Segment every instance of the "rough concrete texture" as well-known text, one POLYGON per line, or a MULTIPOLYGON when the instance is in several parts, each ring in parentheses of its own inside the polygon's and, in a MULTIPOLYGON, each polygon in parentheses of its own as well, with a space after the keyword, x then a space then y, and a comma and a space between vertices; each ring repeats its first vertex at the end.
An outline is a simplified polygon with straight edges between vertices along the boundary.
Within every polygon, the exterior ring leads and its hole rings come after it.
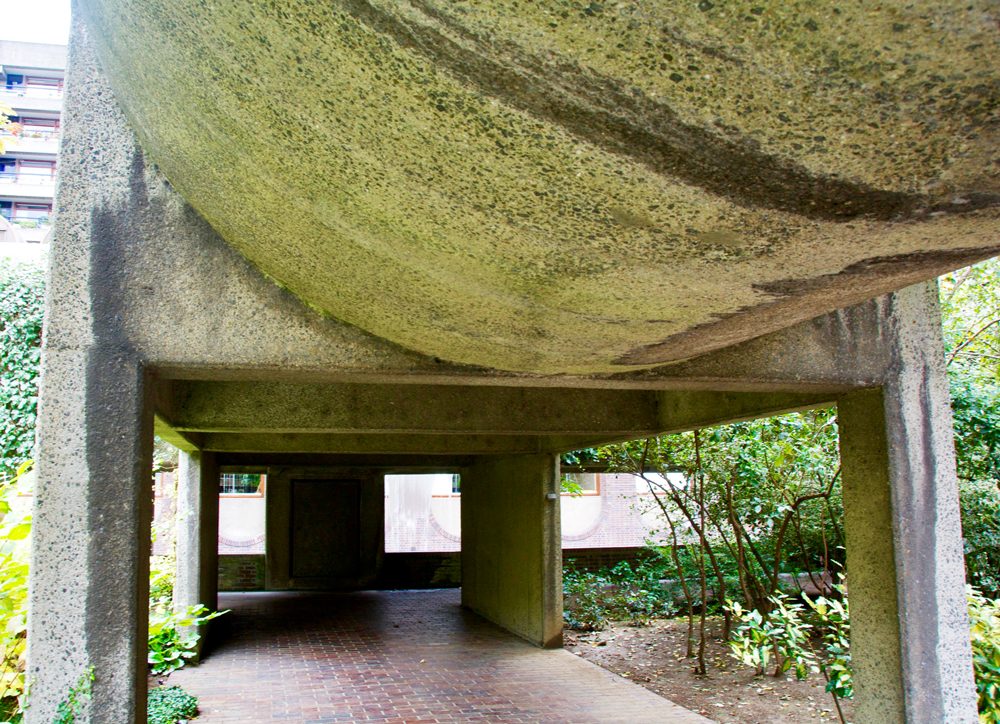
POLYGON ((855 704, 859 723, 906 724, 895 563, 892 500, 890 486, 883 396, 880 390, 867 390, 844 396, 838 401, 838 412, 842 466, 845 534, 847 539, 847 566, 850 572, 853 673, 856 685, 855 704))
MULTIPOLYGON (((411 352, 318 313, 269 280, 223 240, 169 185, 140 149, 95 58, 84 26, 78 26, 74 37, 67 96, 58 197, 58 274, 74 282, 51 304, 48 330, 51 346, 73 345, 79 319, 89 314, 79 291, 93 283, 114 300, 121 336, 159 375, 217 379, 282 379, 316 381, 432 382, 442 384, 575 387, 812 391, 842 391, 860 383, 876 384, 884 367, 876 331, 882 315, 878 302, 868 302, 742 343, 743 335, 730 319, 713 325, 721 343, 734 346, 690 360, 645 371, 583 376, 513 373, 453 364, 411 352), (88 258, 76 249, 96 245, 108 269, 92 278, 88 258)), ((172 441, 191 450, 199 448, 178 437, 172 441)))
MULTIPOLYGON (((177 473, 177 514, 175 527, 176 543, 176 578, 174 588, 174 603, 176 612, 185 612, 190 606, 203 605, 210 611, 217 610, 218 583, 219 471, 213 452, 180 452, 177 473)), ((210 624, 201 627, 202 636, 197 653, 201 655, 201 645, 210 624)))
POLYGON ((977 721, 968 627, 961 528, 950 402, 943 357, 936 283, 907 288, 891 297, 891 313, 885 331, 892 360, 883 389, 854 393, 840 400, 846 536, 852 612, 852 652, 858 696, 856 714, 859 724, 930 724, 943 722, 973 724, 977 721))
POLYGON ((558 457, 550 455, 504 456, 484 457, 462 471, 462 604, 473 611, 540 646, 557 648, 562 642, 562 558, 561 553, 558 457))
MULTIPOLYGON (((84 702, 80 720, 92 724, 145 723, 147 630, 150 535, 153 501, 150 480, 153 441, 151 387, 139 362, 108 343, 105 334, 113 334, 114 326, 94 327, 95 343, 78 349, 45 350, 37 435, 38 454, 31 560, 27 678, 31 683, 31 702, 26 721, 32 724, 52 723, 59 703, 93 671, 95 679, 92 697, 84 702)), ((105 321, 94 298, 94 320, 105 321)), ((59 289, 61 279, 53 278, 52 285, 59 289)))
POLYGON ((997 90, 1000 47, 996 5, 920 1, 905 7, 782 2, 580 3, 552 0, 519 3, 362 0, 208 4, 179 0, 83 0, 106 72, 145 148, 183 197, 246 258, 314 308, 406 347, 448 360, 511 370, 553 373, 612 371, 684 358, 814 317, 995 254, 1000 245, 997 90))
POLYGON ((159 387, 159 432, 172 431, 171 439, 182 436, 196 442, 202 449, 231 452, 283 452, 457 454, 531 453, 573 450, 614 441, 638 438, 832 404, 833 393, 771 393, 533 388, 404 384, 196 381, 174 381, 159 387))

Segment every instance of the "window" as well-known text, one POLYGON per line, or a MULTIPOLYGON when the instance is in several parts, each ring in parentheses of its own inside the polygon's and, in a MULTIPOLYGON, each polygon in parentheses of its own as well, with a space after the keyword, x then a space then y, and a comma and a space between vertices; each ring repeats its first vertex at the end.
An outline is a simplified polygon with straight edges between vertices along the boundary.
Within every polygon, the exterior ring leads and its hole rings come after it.
POLYGON ((47 161, 23 159, 19 161, 19 174, 20 180, 30 182, 31 178, 37 178, 39 183, 47 183, 53 179, 55 175, 56 165, 55 161, 47 161), (22 177, 30 177, 26 179, 22 177))
POLYGON ((460 476, 457 474, 435 474, 428 477, 433 479, 432 486, 432 497, 445 497, 460 496, 460 476))
POLYGON ((20 127, 20 136, 28 138, 47 138, 54 134, 58 133, 59 127, 58 119, 22 117, 18 123, 20 127))
MULTIPOLYGON (((581 492, 585 495, 599 495, 599 475, 595 473, 565 473, 563 476, 564 482, 572 486, 579 486, 581 492)), ((571 495, 574 493, 562 493, 565 495, 571 495)))
POLYGON ((244 495, 263 496, 266 483, 266 475, 250 473, 221 473, 220 478, 220 495, 244 495))
POLYGON ((62 90, 62 80, 58 78, 54 78, 31 76, 25 76, 25 85, 28 95, 40 97, 60 97, 62 90))
POLYGON ((22 227, 31 228, 43 227, 48 225, 51 212, 51 204, 44 204, 22 203, 18 202, 13 204, 13 213, 9 219, 11 221, 20 224, 22 227))

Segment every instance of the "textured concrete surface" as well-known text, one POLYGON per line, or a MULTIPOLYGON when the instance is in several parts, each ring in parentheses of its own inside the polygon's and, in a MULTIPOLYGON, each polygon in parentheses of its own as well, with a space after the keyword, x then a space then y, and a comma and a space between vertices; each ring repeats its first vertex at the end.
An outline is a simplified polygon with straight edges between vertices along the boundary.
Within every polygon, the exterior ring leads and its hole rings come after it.
POLYGON ((472 610, 537 645, 548 647, 561 646, 563 625, 562 608, 562 562, 559 493, 559 461, 555 455, 484 457, 462 471, 462 604, 472 610))
POLYGON ((997 93, 1000 43, 996 8, 952 0, 881 6, 798 5, 772 0, 738 6, 709 2, 660 3, 464 2, 365 0, 315 4, 309 0, 213 5, 179 1, 84 0, 103 64, 143 146, 180 194, 247 259, 313 307, 386 339, 446 360, 535 373, 601 372, 680 359, 745 339, 906 286, 995 253, 1000 243, 997 93))
MULTIPOLYGON (((858 387, 884 387, 894 509, 913 511, 912 522, 897 520, 897 569, 932 584, 933 601, 915 589, 899 589, 900 638, 907 706, 966 716, 960 670, 967 665, 967 632, 960 635, 954 502, 933 496, 950 454, 939 383, 924 384, 929 327, 919 334, 897 334, 901 324, 932 325, 933 316, 900 316, 899 300, 928 292, 911 289, 770 333, 769 330, 931 275, 988 252, 996 219, 987 147, 993 141, 990 80, 996 64, 982 66, 997 50, 986 15, 938 6, 841 12, 864 37, 845 32, 845 51, 883 55, 885 27, 912 43, 902 77, 861 67, 844 103, 863 98, 865 115, 849 126, 865 136, 856 170, 842 145, 828 144, 822 174, 752 124, 769 98, 753 84, 785 78, 793 129, 803 92, 821 104, 824 85, 841 76, 799 62, 810 48, 821 48, 830 15, 811 17, 794 31, 776 20, 801 9, 763 5, 746 13, 778 40, 736 63, 756 97, 732 131, 716 127, 708 144, 666 169, 641 168, 622 151, 559 128, 600 109, 599 99, 559 107, 560 93, 526 93, 524 100, 551 98, 557 107, 575 110, 555 124, 503 96, 462 97, 492 126, 468 143, 440 124, 423 125, 426 141, 376 144, 365 129, 392 134, 400 127, 390 102, 370 126, 380 84, 391 76, 375 64, 406 14, 408 28, 437 27, 445 40, 493 17, 490 3, 438 12, 433 6, 300 5, 284 1, 180 8, 171 1, 80 3, 100 21, 107 64, 152 156, 141 152, 78 17, 72 46, 44 345, 29 674, 36 674, 30 724, 47 724, 66 693, 90 664, 97 668, 89 724, 142 724, 150 449, 154 402, 165 433, 195 380, 295 393, 295 406, 242 407, 252 396, 237 397, 220 417, 200 409, 202 423, 252 422, 260 431, 195 425, 177 433, 191 451, 211 444, 241 465, 273 452, 276 466, 347 464, 331 452, 376 466, 477 466, 473 453, 543 452, 608 441, 609 427, 590 427, 592 436, 558 434, 592 422, 577 404, 562 411, 578 420, 556 426, 552 399, 511 388, 632 388, 648 391, 615 399, 654 414, 651 423, 666 431, 821 403, 858 387), (360 299, 375 321, 343 318, 257 257, 253 249, 297 261, 310 283, 352 308, 360 299), (904 125, 884 103, 913 109, 894 89, 927 80, 919 125, 904 125), (308 68, 334 104, 316 120, 289 89, 309 89, 308 68), (567 194, 582 188, 590 211, 539 178, 580 158, 567 194), (757 183, 718 188, 717 157, 738 173, 766 169, 757 183), (297 133, 316 132, 308 160, 326 166, 300 179, 305 163, 288 144, 297 133), (186 95, 156 97, 163 102, 150 119, 137 94, 158 92, 178 77, 186 95), (257 106, 254 84, 229 82, 256 69, 280 100, 257 106), (418 383, 410 397, 394 386, 384 396, 351 395, 350 385, 418 383), (928 63, 958 64, 971 76, 938 81, 927 76, 928 63), (464 166, 488 144, 491 168, 486 181, 464 166), (726 349, 648 371, 626 371, 712 348, 726 349), (237 159, 230 158, 248 121, 257 143, 237 159), (358 121, 360 134, 330 142, 330 128, 358 121), (911 178, 905 153, 942 181, 911 178), (747 166, 731 162, 717 138, 747 152, 747 166), (467 196, 437 183, 438 176, 469 180, 467 196), (984 99, 954 106, 981 72, 985 89, 967 91, 984 99), (527 370, 525 373, 456 364, 459 358, 527 370), (901 147, 873 154, 891 126, 901 147), (185 179, 171 169, 211 166, 209 174, 185 179), (368 405, 374 425, 338 405, 368 405), (451 387, 507 388, 505 392, 440 392, 451 387), (216 32, 238 28, 246 42, 231 42, 216 32), (762 73, 757 62, 777 63, 786 75, 762 73), (465 434, 447 415, 467 412, 465 434), (401 187, 390 175, 425 174, 401 187), (151 142, 165 128, 177 135, 167 144, 151 142), (537 138, 516 124, 537 118, 537 138), (278 221, 258 213, 293 208, 278 221), (191 30, 189 43, 162 43, 191 30), (358 73, 387 74, 365 85, 358 73), (260 18, 231 25, 235 13, 260 18), (923 147, 912 137, 915 128, 928 139, 923 147), (385 170, 385 184, 365 174, 385 170), (349 10, 339 26, 328 19, 349 10)), ((550 21, 559 27, 509 24, 536 10, 511 6, 492 34, 464 34, 479 59, 503 55, 496 87, 524 49, 563 26, 598 21, 639 34, 652 18, 667 41, 712 59, 726 37, 685 30, 690 22, 729 27, 732 10, 707 2, 696 12, 655 9, 619 25, 625 6, 594 7, 550 21)), ((524 631, 540 643, 555 629, 547 528, 530 484, 521 510, 500 499, 494 517, 522 533, 536 579, 494 610, 534 623, 524 631)), ((416 95, 402 123, 421 122, 422 102, 444 120, 455 97, 440 90, 474 82, 426 57, 435 44, 400 47, 400 92, 416 95)), ((606 119, 607 138, 636 125, 634 109, 592 65, 601 55, 572 60, 532 77, 542 80, 567 76, 599 84, 622 117, 606 119)), ((573 44, 543 52, 547 64, 581 51, 573 44)), ((692 130, 695 120, 656 126, 677 133, 692 130)))
MULTIPOLYGON (((869 303, 738 345, 745 335, 727 319, 713 325, 718 344, 734 346, 693 360, 646 371, 583 376, 514 373, 447 363, 439 358, 408 351, 320 313, 274 283, 221 238, 171 186, 141 150, 95 57, 85 26, 77 26, 70 60, 58 195, 59 273, 75 282, 54 299, 49 322, 50 345, 57 347, 74 344, 71 331, 88 312, 78 291, 92 284, 116 301, 120 331, 131 347, 164 378, 409 382, 527 386, 810 391, 842 390, 860 382, 876 383, 880 368, 873 336, 856 333, 877 318, 877 305, 869 303), (92 276, 87 249, 99 247, 106 273, 92 276)), ((179 437, 171 440, 187 449, 197 449, 179 437)))
POLYGON ((167 684, 179 684, 199 697, 204 724, 236 724, 376 722, 383 724, 464 724, 492 722, 536 724, 709 724, 709 720, 686 710, 626 680, 565 652, 540 650, 459 607, 458 590, 343 594, 222 594, 219 601, 228 609, 233 634, 198 667, 173 674, 167 684))
POLYGON ((149 564, 153 498, 151 490, 153 415, 147 374, 139 363, 108 342, 115 329, 103 319, 97 299, 94 304, 94 343, 77 349, 45 350, 38 421, 35 499, 32 536, 29 605, 30 634, 26 677, 31 681, 32 697, 26 720, 31 724, 52 723, 59 704, 92 668, 100 680, 80 717, 88 724, 120 724, 134 721, 137 704, 145 703, 149 564))
POLYGON ((853 393, 842 397, 839 404, 848 570, 851 591, 852 657, 857 694, 855 719, 861 724, 973 724, 978 720, 975 704, 963 560, 963 551, 950 402, 943 357, 936 283, 913 287, 894 295, 887 329, 894 358, 884 388, 853 393))
MULTIPOLYGON (((219 567, 218 545, 219 529, 219 470, 213 452, 180 452, 177 473, 177 509, 175 530, 176 538, 176 577, 174 587, 174 603, 176 612, 186 612, 191 606, 203 605, 210 611, 217 610, 219 567)), ((199 647, 208 631, 210 623, 201 627, 202 638, 199 647)))

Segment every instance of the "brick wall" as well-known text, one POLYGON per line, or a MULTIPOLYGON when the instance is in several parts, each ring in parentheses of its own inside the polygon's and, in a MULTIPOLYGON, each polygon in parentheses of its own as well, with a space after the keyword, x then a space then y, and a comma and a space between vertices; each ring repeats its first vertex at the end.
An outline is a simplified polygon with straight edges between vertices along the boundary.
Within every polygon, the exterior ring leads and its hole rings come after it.
POLYGON ((381 572, 373 588, 385 590, 395 590, 429 588, 446 588, 461 586, 461 554, 457 552, 419 552, 417 553, 385 553, 381 572))
POLYGON ((218 582, 220 591, 253 591, 264 590, 265 582, 265 555, 219 555, 219 577, 218 582))

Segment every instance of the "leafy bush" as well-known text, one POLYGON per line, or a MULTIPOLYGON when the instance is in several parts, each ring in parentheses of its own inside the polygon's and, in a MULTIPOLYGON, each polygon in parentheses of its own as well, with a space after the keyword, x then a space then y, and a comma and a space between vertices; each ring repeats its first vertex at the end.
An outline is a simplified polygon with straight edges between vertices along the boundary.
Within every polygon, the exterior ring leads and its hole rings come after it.
POLYGON ((10 475, 32 455, 37 404, 44 291, 44 273, 41 267, 31 264, 16 264, 0 259, 0 473, 10 475))
POLYGON ((606 627, 610 620, 628 621, 632 625, 646 625, 653 616, 668 615, 673 612, 673 605, 660 586, 659 581, 662 576, 662 568, 655 559, 642 562, 633 569, 629 563, 623 561, 611 569, 603 568, 597 573, 576 570, 573 560, 569 561, 564 573, 564 620, 570 628, 589 631, 600 630, 606 627))
POLYGON ((754 666, 759 676, 763 674, 773 660, 775 664, 775 677, 793 669, 798 679, 806 679, 810 673, 823 673, 827 680, 826 690, 833 698, 841 722, 846 722, 839 700, 853 696, 849 646, 849 618, 847 604, 821 597, 814 601, 807 600, 812 616, 802 604, 794 603, 783 593, 772 597, 770 611, 763 614, 756 610, 745 610, 736 601, 729 604, 738 627, 730 639, 731 655, 745 665, 754 666), (817 656, 811 640, 818 634, 822 634, 827 657, 817 656))
POLYGON ((837 587, 844 599, 838 600, 821 597, 814 601, 804 597, 813 612, 816 628, 822 633, 826 657, 819 660, 819 667, 827 681, 826 689, 836 700, 853 698, 854 693, 851 663, 849 607, 844 587, 837 587))
POLYGON ((3 721, 18 721, 23 702, 25 678, 21 667, 26 642, 28 575, 28 547, 22 544, 30 533, 30 516, 27 512, 27 506, 17 506, 15 501, 21 491, 25 493, 22 476, 30 469, 31 461, 26 461, 18 468, 14 479, 0 488, 0 514, 3 518, 0 528, 0 658, 0 698, 3 702, 3 721))
POLYGON ((967 581, 989 598, 1000 598, 1000 490, 992 480, 960 480, 960 496, 967 581))
POLYGON ((762 614, 756 610, 744 610, 737 601, 731 603, 734 620, 738 625, 730 641, 730 647, 735 658, 745 665, 754 667, 758 675, 763 675, 773 662, 776 676, 793 669, 798 680, 807 678, 810 670, 820 671, 809 642, 813 626, 804 618, 805 606, 791 601, 784 593, 771 597, 773 608, 768 614, 762 614))
POLYGON ((183 667, 188 659, 194 657, 200 636, 197 630, 198 626, 219 616, 224 612, 209 613, 206 607, 199 604, 188 608, 186 612, 174 612, 168 600, 164 605, 154 607, 150 613, 147 660, 154 674, 167 674, 183 667))
POLYGON ((149 692, 147 708, 148 714, 148 724, 175 724, 181 720, 194 718, 197 713, 197 699, 177 686, 155 689, 149 692))
POLYGON ((968 594, 971 628, 971 636, 979 715, 981 724, 1000 724, 1000 601, 990 601, 973 588, 969 587, 968 594))

